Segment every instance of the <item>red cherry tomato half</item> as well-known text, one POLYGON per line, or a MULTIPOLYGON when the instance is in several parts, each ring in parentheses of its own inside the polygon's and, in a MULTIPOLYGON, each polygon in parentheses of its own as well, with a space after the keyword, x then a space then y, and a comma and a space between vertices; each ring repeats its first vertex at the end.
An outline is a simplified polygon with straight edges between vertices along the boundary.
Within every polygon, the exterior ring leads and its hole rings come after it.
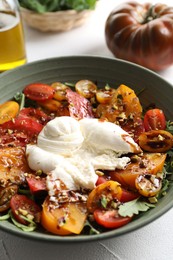
POLYGON ((121 202, 126 202, 134 200, 140 197, 140 194, 136 192, 130 191, 123 188, 122 189, 122 195, 120 199, 121 202))
POLYGON ((41 215, 41 210, 39 206, 32 200, 27 197, 28 196, 22 195, 17 194, 13 196, 10 201, 10 205, 12 212, 13 215, 16 220, 22 224, 26 225, 30 223, 22 217, 26 217, 25 218, 33 216, 33 220, 39 219, 41 215))
POLYGON ((165 116, 162 110, 160 109, 154 108, 156 109, 151 109, 146 112, 144 116, 144 126, 146 131, 155 130, 164 130, 166 127, 166 121, 165 116))
POLYGON ((33 83, 25 87, 23 92, 25 95, 27 97, 32 100, 38 101, 42 101, 50 99, 52 99, 55 91, 52 87, 46 84, 40 83, 33 83))
POLYGON ((131 221, 132 217, 123 217, 119 215, 117 210, 113 209, 114 210, 106 210, 96 209, 94 212, 94 218, 98 224, 106 228, 113 229, 118 228, 125 225, 131 221))
POLYGON ((44 178, 38 177, 30 176, 26 178, 29 188, 32 194, 40 193, 40 192, 48 190, 46 188, 46 179, 44 178))

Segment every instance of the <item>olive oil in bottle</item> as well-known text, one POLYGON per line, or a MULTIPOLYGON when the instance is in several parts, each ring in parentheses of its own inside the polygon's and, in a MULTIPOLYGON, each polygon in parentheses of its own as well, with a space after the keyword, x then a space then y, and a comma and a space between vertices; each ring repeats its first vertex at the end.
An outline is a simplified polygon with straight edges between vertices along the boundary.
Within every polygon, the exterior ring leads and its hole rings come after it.
POLYGON ((22 65, 26 63, 26 54, 25 49, 24 34, 22 24, 21 22, 19 13, 12 10, 1 10, 0 8, 0 72, 5 71, 16 67, 22 65))

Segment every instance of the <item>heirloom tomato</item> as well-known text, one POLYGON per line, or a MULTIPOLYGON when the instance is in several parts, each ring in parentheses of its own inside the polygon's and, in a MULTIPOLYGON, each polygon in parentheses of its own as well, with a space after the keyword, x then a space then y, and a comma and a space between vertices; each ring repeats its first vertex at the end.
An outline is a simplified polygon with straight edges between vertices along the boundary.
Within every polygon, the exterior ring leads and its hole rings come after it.
POLYGON ((54 88, 46 84, 40 83, 34 83, 27 85, 24 89, 24 91, 23 91, 26 97, 32 100, 41 101, 52 99, 55 92, 54 88))
POLYGON ((130 188, 133 190, 136 190, 136 187, 135 182, 139 175, 144 175, 146 174, 155 175, 159 172, 162 172, 163 168, 166 158, 166 154, 156 153, 144 153, 144 155, 136 157, 136 161, 132 159, 130 164, 128 164, 125 170, 123 169, 115 169, 115 171, 111 171, 110 173, 111 179, 118 182, 125 187, 130 188))
POLYGON ((123 217, 118 214, 118 210, 115 209, 107 210, 96 209, 94 212, 94 219, 95 219, 97 223, 106 228, 108 228, 113 229, 118 228, 125 225, 131 221, 132 217, 127 217, 129 216, 123 217))
POLYGON ((52 233, 64 236, 64 235, 68 235, 73 233, 76 234, 80 234, 83 228, 87 217, 86 204, 82 202, 76 203, 65 203, 60 207, 52 207, 50 206, 51 204, 49 200, 49 197, 47 197, 44 202, 43 204, 43 208, 41 218, 41 222, 43 227, 48 231, 52 233))
POLYGON ((96 209, 105 209, 105 206, 108 206, 112 201, 117 200, 119 201, 122 195, 122 190, 119 183, 115 181, 109 180, 111 181, 108 181, 99 185, 91 191, 88 197, 87 203, 87 207, 88 211, 93 213, 96 209), (101 202, 105 201, 106 204, 103 206, 104 203, 101 202))
POLYGON ((144 127, 146 131, 155 130, 160 130, 158 129, 164 130, 166 127, 166 121, 165 116, 162 110, 157 108, 153 109, 151 109, 146 112, 144 116, 144 127))
POLYGON ((2 124, 9 121, 10 120, 16 117, 19 111, 19 104, 17 102, 13 101, 8 101, 0 105, 0 124, 2 124))
POLYGON ((173 135, 167 131, 163 130, 153 130, 146 132, 142 133, 139 137, 139 143, 140 147, 144 150, 153 153, 151 152, 160 153, 164 153, 170 150, 173 146, 173 135))
POLYGON ((39 222, 40 221, 41 209, 33 200, 24 195, 16 194, 11 198, 10 203, 12 213, 15 219, 20 223, 24 225, 28 225, 30 222, 30 220, 35 220, 35 222, 39 222), (28 217, 28 221, 27 219, 28 217))
POLYGON ((107 45, 111 52, 118 58, 127 60, 141 65, 157 71, 164 69, 173 63, 173 7, 168 7, 167 5, 159 3, 154 5, 150 3, 141 4, 137 2, 128 2, 122 4, 113 10, 109 15, 106 22, 105 27, 105 36, 107 45))

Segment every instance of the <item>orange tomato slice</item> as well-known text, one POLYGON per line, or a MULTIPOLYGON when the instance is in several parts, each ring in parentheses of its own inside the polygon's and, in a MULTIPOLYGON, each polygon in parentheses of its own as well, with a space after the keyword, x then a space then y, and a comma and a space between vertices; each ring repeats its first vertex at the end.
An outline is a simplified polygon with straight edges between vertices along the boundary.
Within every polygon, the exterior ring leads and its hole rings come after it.
POLYGON ((142 159, 136 162, 132 162, 128 165, 126 169, 122 170, 117 170, 110 172, 110 175, 113 180, 117 181, 123 185, 123 186, 133 188, 131 189, 136 189, 136 187, 135 183, 136 179, 139 175, 150 174, 156 175, 157 173, 162 171, 166 157, 166 154, 156 153, 151 154, 147 153, 142 157, 140 158, 142 159))
POLYGON ((0 105, 0 124, 2 124, 11 120, 11 119, 16 117, 19 112, 19 104, 17 102, 13 101, 8 101, 0 105))
POLYGON ((98 117, 104 118, 108 118, 106 119, 111 122, 115 122, 119 120, 119 119, 123 120, 127 120, 127 118, 133 118, 134 121, 139 118, 141 118, 142 112, 142 107, 138 98, 135 93, 132 89, 125 85, 121 84, 116 90, 112 97, 111 101, 107 105, 103 104, 100 104, 97 108, 96 112, 98 117))
POLYGON ((48 198, 44 201, 43 206, 43 208, 41 218, 41 223, 46 230, 54 234, 60 235, 63 236, 71 234, 80 234, 83 228, 87 217, 86 204, 81 202, 79 203, 64 203, 62 207, 56 208, 50 208, 49 200, 48 198))
POLYGON ((110 181, 106 181, 106 182, 99 185, 91 191, 91 192, 88 197, 87 204, 87 210, 88 208, 89 212, 93 212, 97 209, 102 208, 101 201, 101 200, 104 196, 108 201, 112 201, 115 199, 120 200, 122 195, 122 191, 121 187, 119 183, 115 181, 109 180, 110 181))

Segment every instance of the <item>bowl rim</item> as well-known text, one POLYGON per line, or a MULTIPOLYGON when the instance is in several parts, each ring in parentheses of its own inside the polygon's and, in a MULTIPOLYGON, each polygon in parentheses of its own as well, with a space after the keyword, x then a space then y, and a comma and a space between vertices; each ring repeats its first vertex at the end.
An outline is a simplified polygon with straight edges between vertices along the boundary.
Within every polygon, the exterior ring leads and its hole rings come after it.
POLYGON ((22 65, 17 67, 10 70, 5 71, 1 73, 0 74, 0 78, 4 76, 5 75, 10 74, 16 71, 25 69, 25 67, 34 66, 32 65, 41 64, 47 62, 55 61, 59 60, 59 61, 63 60, 76 59, 90 59, 104 61, 117 62, 121 64, 127 65, 140 70, 147 71, 147 73, 154 75, 161 80, 167 84, 173 87, 173 82, 172 84, 162 76, 160 75, 155 71, 136 63, 126 60, 114 57, 109 57, 102 55, 95 55, 85 54, 83 55, 65 55, 53 57, 38 59, 39 60, 30 61, 22 65))
MULTIPOLYGON (((164 209, 162 208, 157 212, 148 218, 144 219, 142 223, 134 223, 136 224, 131 226, 127 225, 119 229, 111 230, 107 232, 95 235, 85 235, 59 236, 47 233, 40 233, 36 231, 36 233, 30 232, 25 232, 18 229, 14 229, 9 226, 4 226, 0 221, 0 229, 12 235, 27 239, 32 239, 37 241, 46 242, 65 243, 69 242, 72 243, 87 242, 103 240, 109 239, 125 235, 125 234, 133 232, 140 228, 141 228, 156 220, 170 210, 173 206, 173 201, 165 205, 164 209)), ((48 63, 54 61, 68 61, 72 59, 76 59, 78 60, 83 59, 96 60, 100 62, 105 61, 122 64, 129 66, 131 66, 135 69, 136 68, 140 70, 144 70, 158 78, 164 82, 168 85, 173 88, 173 85, 161 76, 155 72, 149 69, 137 64, 127 61, 115 58, 111 58, 103 56, 91 55, 72 55, 70 56, 62 56, 38 60, 30 62, 21 66, 8 71, 3 72, 0 76, 0 81, 2 77, 3 78, 7 77, 12 74, 18 73, 20 71, 21 75, 25 68, 32 67, 39 64, 48 63)), ((7 221, 3 221, 4 224, 7 221)))

